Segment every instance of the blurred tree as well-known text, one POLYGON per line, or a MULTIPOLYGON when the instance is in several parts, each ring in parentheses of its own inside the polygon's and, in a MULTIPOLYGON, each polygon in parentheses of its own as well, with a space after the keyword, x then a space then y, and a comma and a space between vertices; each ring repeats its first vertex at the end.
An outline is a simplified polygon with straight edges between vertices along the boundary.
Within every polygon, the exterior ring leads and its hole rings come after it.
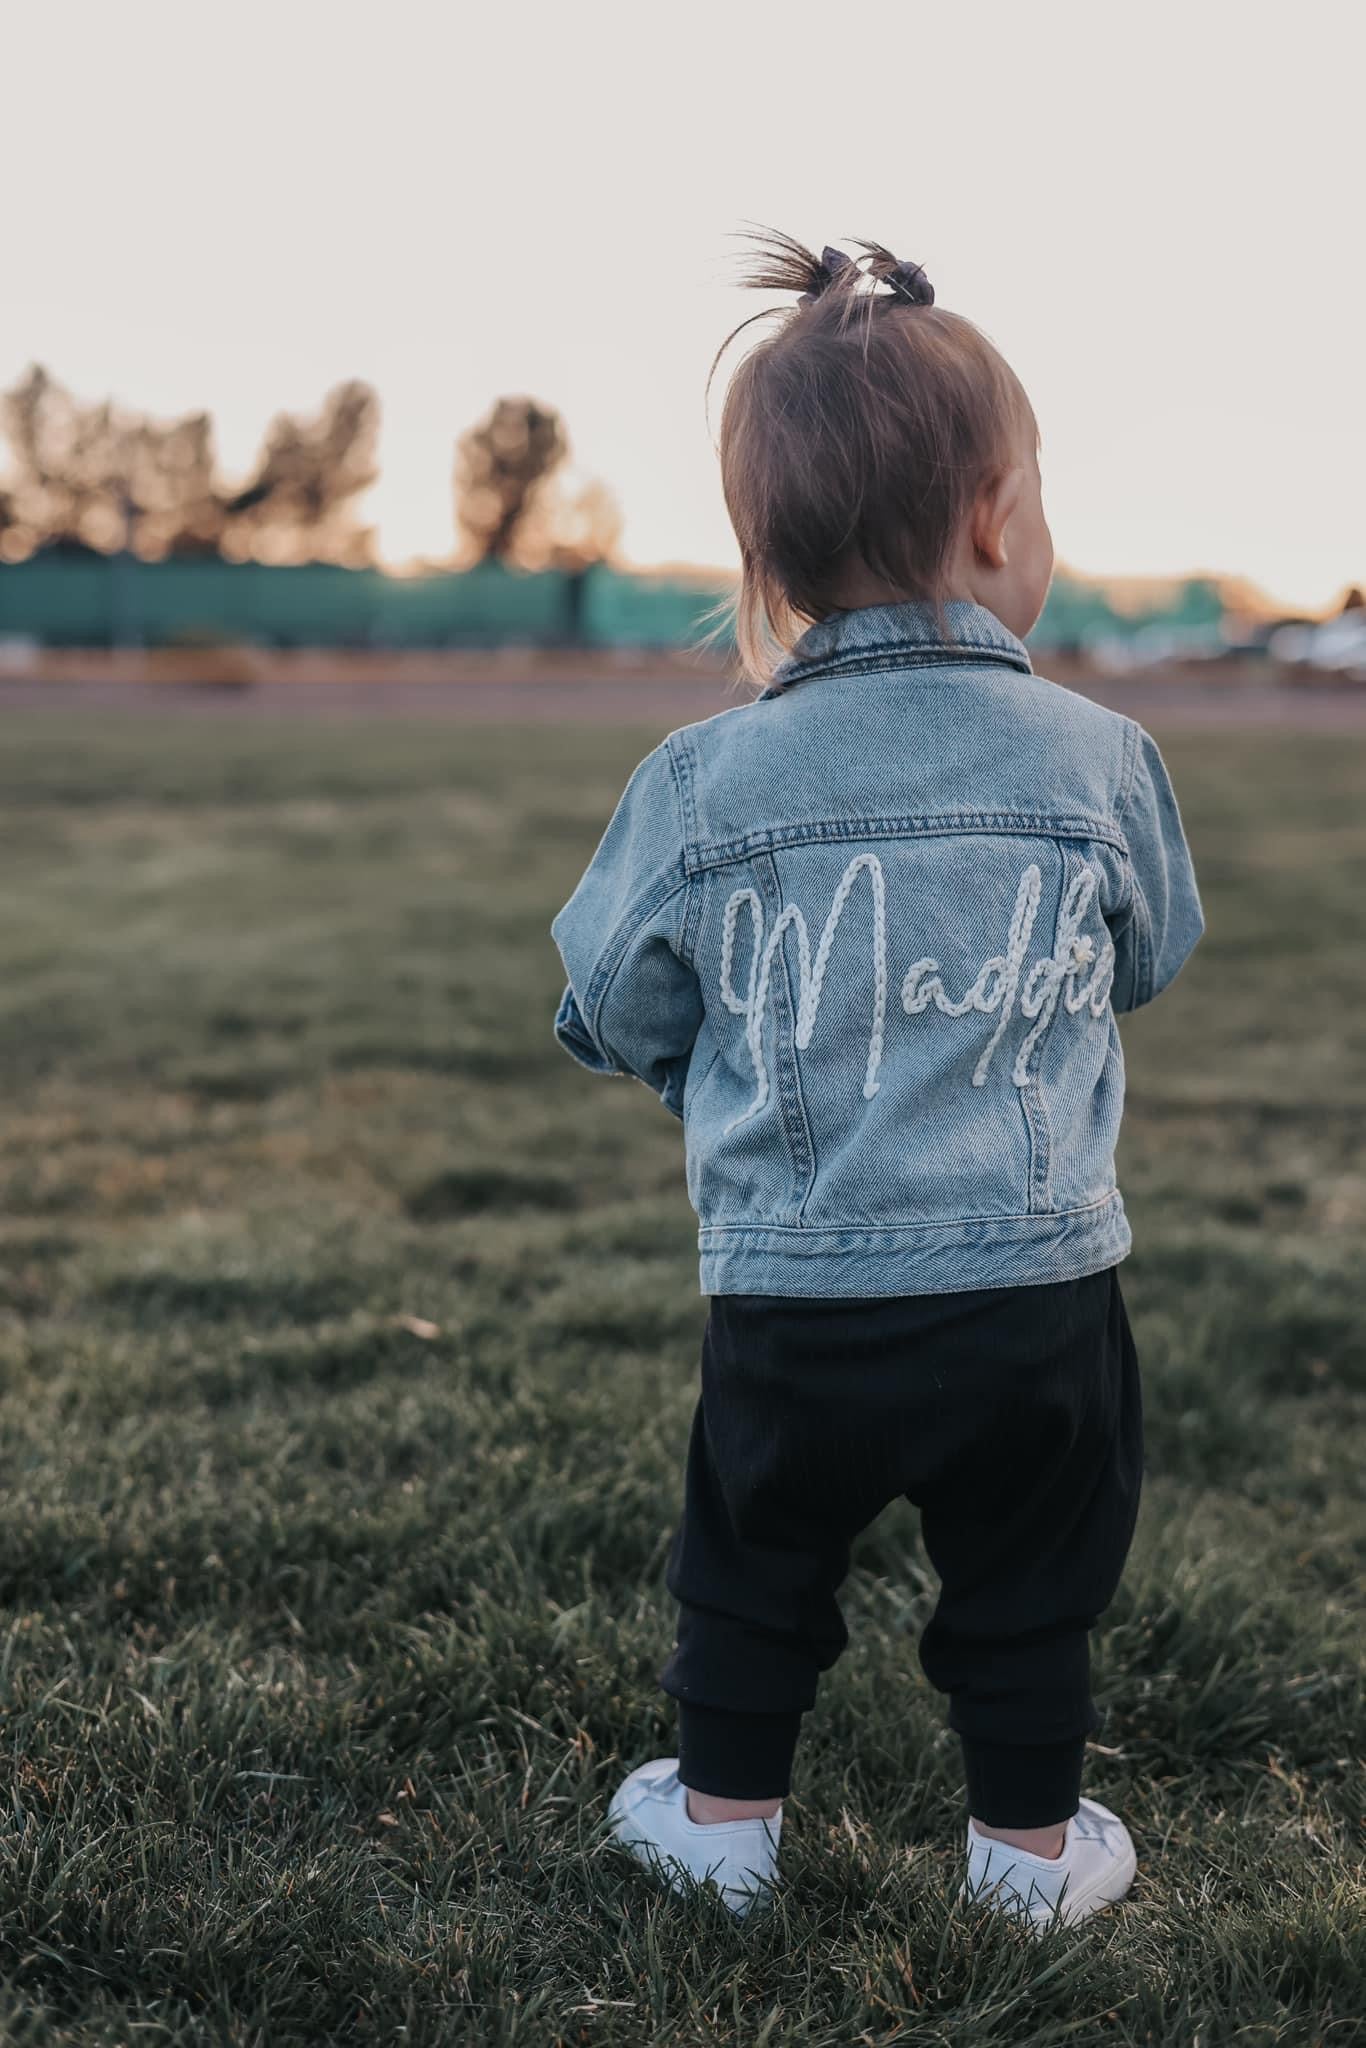
POLYGON ((221 552, 225 531, 225 508, 217 483, 212 421, 202 412, 165 424, 141 420, 128 440, 123 472, 133 519, 133 548, 146 557, 209 557, 221 552))
POLYGON ((373 559, 373 530, 358 525, 353 501, 375 481, 379 405, 375 391, 365 383, 352 380, 330 391, 317 418, 309 421, 283 412, 273 421, 255 471, 243 489, 224 501, 226 528, 224 551, 239 558, 248 555, 275 562, 324 560, 358 567, 373 559))
POLYGON ((567 437, 559 413, 528 398, 507 397, 497 400, 487 417, 463 436, 457 446, 455 480, 457 524, 470 541, 477 560, 513 561, 533 507, 546 482, 568 453, 567 437))
POLYGON ((518 555, 530 567, 549 567, 564 576, 563 636, 569 645, 584 641, 589 580, 595 566, 611 559, 619 542, 622 521, 615 497, 601 480, 591 479, 577 489, 565 488, 558 476, 549 479, 530 508, 522 532, 518 555))
POLYGON ((113 406, 81 402, 38 365, 0 399, 0 412, 11 453, 10 471, 0 482, 0 559, 13 560, 50 546, 113 552, 126 548, 146 558, 228 555, 279 561, 327 560, 362 563, 372 557, 372 536, 355 519, 353 501, 373 480, 379 404, 370 386, 348 383, 330 393, 316 422, 281 414, 273 423, 252 475, 242 490, 230 493, 219 483, 211 419, 202 412, 164 423, 113 406))
POLYGON ((215 551, 222 533, 222 512, 214 490, 212 430, 206 414, 162 424, 121 410, 109 402, 83 404, 39 366, 33 366, 0 403, 13 463, 5 490, 0 545, 10 559, 48 545, 109 552, 128 546, 146 555, 215 551))
POLYGON ((7 520, 5 553, 12 557, 46 544, 109 549, 118 546, 124 529, 119 498, 110 490, 115 430, 110 406, 83 406, 36 364, 3 397, 0 408, 12 454, 11 472, 6 481, 7 520))
POLYGON ((29 551, 24 543, 17 501, 9 490, 0 489, 0 563, 13 559, 19 559, 29 551))
POLYGON ((615 498, 603 483, 593 478, 575 488, 562 475, 569 452, 568 436, 561 416, 554 409, 524 397, 504 397, 458 442, 455 469, 456 518, 476 561, 495 560, 527 569, 558 569, 565 577, 565 635, 571 642, 581 638, 588 577, 594 566, 611 558, 620 539, 621 521, 615 498))
POLYGON ((613 557, 620 539, 622 518, 614 495, 601 480, 591 478, 577 488, 567 486, 559 476, 549 477, 528 510, 519 539, 518 556, 530 566, 555 568, 570 574, 578 574, 613 557))

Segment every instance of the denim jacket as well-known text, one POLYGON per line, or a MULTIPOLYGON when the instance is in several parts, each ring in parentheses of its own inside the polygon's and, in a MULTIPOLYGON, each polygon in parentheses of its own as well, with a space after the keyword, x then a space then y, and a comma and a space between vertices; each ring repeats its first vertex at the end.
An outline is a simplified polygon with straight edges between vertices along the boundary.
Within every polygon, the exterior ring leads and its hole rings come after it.
POLYGON ((1034 674, 1026 647, 983 607, 951 601, 944 637, 927 607, 911 603, 858 609, 812 626, 763 697, 671 734, 636 770, 584 878, 552 927, 570 982, 554 1024, 562 1046, 595 1073, 636 1075, 684 1122, 689 1194, 698 1215, 703 1292, 870 1298, 1078 1278, 1121 1260, 1131 1239, 1113 1168, 1125 1074, 1116 1014, 1148 1002, 1169 984, 1203 932, 1200 903, 1175 799, 1155 743, 1137 724, 1034 674))

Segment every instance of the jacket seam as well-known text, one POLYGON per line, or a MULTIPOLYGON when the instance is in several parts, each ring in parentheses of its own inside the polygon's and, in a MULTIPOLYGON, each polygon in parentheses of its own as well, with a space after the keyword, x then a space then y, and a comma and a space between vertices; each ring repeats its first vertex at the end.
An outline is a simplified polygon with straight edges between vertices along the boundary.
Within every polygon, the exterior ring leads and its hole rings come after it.
MULTIPOLYGON (((800 1061, 794 1035, 791 1056, 793 1092, 793 1126, 798 1142, 798 1165, 805 1168, 805 1185, 801 1190, 795 1203, 795 1212, 799 1225, 804 1218, 806 1207, 815 1189, 819 1169, 815 1151, 811 1120, 806 1108, 800 1061)), ((789 1005, 795 1019, 796 1006, 792 998, 791 967, 785 933, 780 948, 784 978, 787 988, 789 1005)), ((772 870, 778 905, 783 903, 783 888, 771 850, 767 857, 772 870)))
POLYGON ((1025 1085, 1016 1090, 1029 1144, 1028 1191, 1031 1214, 1051 1214, 1052 1133, 1038 1070, 1038 1062, 1048 1041, 1047 1033, 1037 1048, 1032 1072, 1026 1076, 1025 1085))
POLYGON ((1141 729, 1135 720, 1129 719, 1125 721, 1125 748, 1121 772, 1121 791, 1116 810, 1116 824, 1122 833, 1123 821, 1134 792, 1139 751, 1141 729))
MULTIPOLYGON (((815 1162, 808 1117, 803 1096, 795 1040, 795 1024, 799 1009, 792 995, 791 971, 785 942, 777 949, 782 971, 782 991, 787 1007, 786 1020, 779 1020, 775 1011, 774 1072, 779 1108, 792 1166, 791 1211, 799 1221, 815 1177, 815 1162)), ((765 857, 766 871, 763 878, 771 890, 770 915, 776 919, 783 904, 782 886, 771 851, 765 857)))
POLYGON ((680 894, 689 890, 691 878, 685 873, 670 880, 667 888, 658 888, 642 898, 636 909, 622 920, 589 979, 581 1008, 587 1028, 600 1045, 598 1022, 603 1005, 633 939, 638 931, 680 894))
POLYGON ((1134 912, 1133 923, 1137 931, 1138 945, 1136 952, 1134 982, 1135 1007, 1152 1000, 1153 966, 1151 933, 1152 929, 1151 911, 1136 868, 1131 863, 1134 912))
POLYGON ((669 735, 664 744, 672 772, 680 824, 680 840, 684 846, 695 839, 697 835, 690 745, 683 733, 669 735))
POLYGON ((688 874, 685 883, 685 893, 679 932, 678 955, 697 976, 696 953, 701 923, 702 893, 696 884, 696 878, 688 874))
MULTIPOLYGON (((691 753, 681 735, 670 735, 664 744, 672 772, 679 813, 681 854, 696 831, 693 792, 691 753)), ((695 968, 695 952, 700 913, 700 898, 693 886, 693 877, 684 857, 684 871, 688 878, 680 925, 679 952, 686 965, 695 968)))
POLYGON ((682 851, 686 869, 694 875, 781 847, 809 844, 838 844, 858 840, 881 840, 973 835, 1018 836, 1101 842, 1128 856, 1129 849, 1121 831, 1106 820, 1083 813, 1057 815, 1017 812, 954 812, 948 813, 820 819, 790 825, 765 827, 731 840, 687 843, 682 851))
MULTIPOLYGON (((1029 1176, 1029 1200, 1031 1213, 1052 1214, 1053 1130, 1047 1095, 1042 1082, 1043 1064, 1057 1027, 1058 1007, 1055 1006, 1029 1061, 1024 1086, 1019 1089, 1019 1101, 1028 1131, 1030 1151, 1029 1176)), ((1081 859, 1063 848, 1060 894, 1063 899, 1085 865, 1081 859)))
POLYGON ((824 1223, 799 1225, 714 1223, 700 1225, 699 1234, 764 1235, 780 1234, 809 1240, 813 1236, 845 1236, 896 1235, 914 1232, 1011 1223, 1044 1224, 1092 1214, 1115 1202, 1119 1194, 1118 1187, 1112 1187, 1095 1201, 1074 1208, 1045 1211, 1003 1212, 985 1216, 950 1216, 894 1224, 824 1223))
MULTIPOLYGON (((668 764, 677 808, 679 851, 677 859, 682 875, 672 866, 620 921, 602 951, 586 985, 581 1011, 589 1031, 597 1039, 600 1011, 632 939, 643 924, 658 913, 681 890, 690 891, 692 876, 686 858, 686 810, 679 769, 671 734, 660 747, 668 764)), ((689 903, 685 895, 680 931, 686 926, 689 903)), ((691 968, 692 960, 680 954, 691 968)))
POLYGON ((985 660, 993 664, 1009 666, 1023 673, 1035 673, 1027 653, 984 642, 973 641, 957 642, 953 648, 924 646, 893 639, 843 654, 817 659, 787 671, 764 693, 764 697, 777 697, 796 684, 824 677, 859 674, 877 670, 901 672, 910 669, 976 665, 985 660))

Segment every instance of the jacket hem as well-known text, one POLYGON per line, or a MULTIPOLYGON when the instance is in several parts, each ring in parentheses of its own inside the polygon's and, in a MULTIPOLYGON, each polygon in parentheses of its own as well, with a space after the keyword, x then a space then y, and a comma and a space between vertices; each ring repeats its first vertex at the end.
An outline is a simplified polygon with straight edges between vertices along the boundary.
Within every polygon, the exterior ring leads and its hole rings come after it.
POLYGON ((708 1225, 699 1232, 701 1292, 706 1295, 747 1294, 825 1298, 872 1298, 970 1291, 1077 1279, 1119 1263, 1131 1250, 1131 1230, 1117 1189, 1100 1203, 1078 1211, 909 1225, 894 1229, 834 1229, 708 1225))

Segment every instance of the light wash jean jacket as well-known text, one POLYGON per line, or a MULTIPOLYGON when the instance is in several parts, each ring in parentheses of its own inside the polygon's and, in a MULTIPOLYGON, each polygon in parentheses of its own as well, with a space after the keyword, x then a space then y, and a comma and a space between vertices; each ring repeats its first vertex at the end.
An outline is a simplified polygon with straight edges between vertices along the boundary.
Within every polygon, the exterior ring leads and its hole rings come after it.
POLYGON ((1084 1275, 1119 1262, 1131 1241, 1113 1164, 1125 1084, 1116 1013, 1147 1003, 1170 983, 1204 929, 1197 889, 1171 786, 1154 741, 1135 723, 1033 674, 1027 648, 983 607, 951 601, 945 639, 923 605, 860 608, 811 627, 764 697, 674 733, 637 768, 584 878, 552 927, 570 981, 554 1025, 561 1044, 593 1072, 638 1076, 683 1121, 704 1293, 871 1297, 1042 1283, 1084 1275))

